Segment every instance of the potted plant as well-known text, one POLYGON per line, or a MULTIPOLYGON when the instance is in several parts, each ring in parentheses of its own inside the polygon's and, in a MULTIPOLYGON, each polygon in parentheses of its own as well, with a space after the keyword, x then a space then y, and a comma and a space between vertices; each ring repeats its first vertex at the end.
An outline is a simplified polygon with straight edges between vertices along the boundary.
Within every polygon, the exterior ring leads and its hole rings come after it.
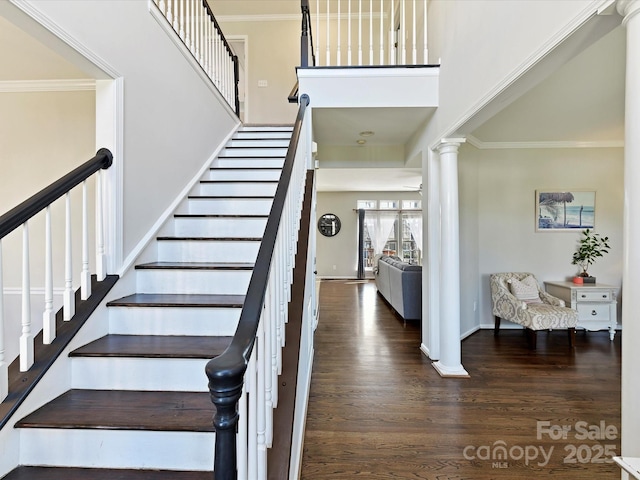
POLYGON ((584 283, 595 283, 595 277, 590 276, 587 271, 590 265, 594 263, 597 258, 602 257, 609 252, 610 246, 608 243, 608 237, 603 237, 596 233, 592 233, 588 228, 582 232, 583 234, 582 238, 579 240, 577 250, 573 253, 572 264, 581 266, 582 271, 578 277, 581 277, 584 283))

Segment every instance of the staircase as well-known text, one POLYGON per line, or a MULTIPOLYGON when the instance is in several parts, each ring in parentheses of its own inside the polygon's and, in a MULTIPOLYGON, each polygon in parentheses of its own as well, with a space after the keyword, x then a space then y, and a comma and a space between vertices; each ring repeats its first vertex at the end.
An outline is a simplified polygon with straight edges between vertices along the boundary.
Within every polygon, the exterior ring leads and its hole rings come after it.
POLYGON ((5 476, 5 480, 74 479, 159 479, 190 480, 211 479, 215 436, 212 420, 215 408, 211 402, 204 371, 207 361, 223 352, 234 333, 279 177, 291 134, 291 127, 243 127, 229 142, 193 191, 184 201, 143 257, 155 251, 154 260, 135 266, 135 293, 109 302, 109 334, 72 352, 70 372, 72 389, 18 421, 14 427, 20 429, 20 466, 5 476))

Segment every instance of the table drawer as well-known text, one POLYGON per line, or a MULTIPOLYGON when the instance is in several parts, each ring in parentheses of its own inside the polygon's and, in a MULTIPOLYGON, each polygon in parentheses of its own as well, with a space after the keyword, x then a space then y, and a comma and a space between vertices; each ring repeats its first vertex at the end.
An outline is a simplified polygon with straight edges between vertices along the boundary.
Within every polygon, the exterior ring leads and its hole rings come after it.
POLYGON ((576 292, 577 300, 579 302, 607 302, 611 301, 611 291, 599 290, 601 291, 580 291, 576 292))
POLYGON ((586 320, 610 320, 610 304, 601 304, 593 303, 589 304, 583 303, 585 304, 578 304, 577 308, 579 319, 579 321, 586 320))

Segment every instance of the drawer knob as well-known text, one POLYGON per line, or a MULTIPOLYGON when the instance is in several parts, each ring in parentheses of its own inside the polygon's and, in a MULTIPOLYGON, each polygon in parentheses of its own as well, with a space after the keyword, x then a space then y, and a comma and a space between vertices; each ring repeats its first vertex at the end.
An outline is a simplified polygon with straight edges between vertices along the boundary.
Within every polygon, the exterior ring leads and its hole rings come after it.
POLYGON ((598 313, 594 310, 592 310, 591 314, 592 316, 596 316, 597 314, 598 313))
POLYGON ((607 296, 608 295, 604 294, 603 293, 602 298, 607 298, 607 296))
POLYGON ((586 295, 584 294, 581 295, 582 298, 586 298, 586 295))

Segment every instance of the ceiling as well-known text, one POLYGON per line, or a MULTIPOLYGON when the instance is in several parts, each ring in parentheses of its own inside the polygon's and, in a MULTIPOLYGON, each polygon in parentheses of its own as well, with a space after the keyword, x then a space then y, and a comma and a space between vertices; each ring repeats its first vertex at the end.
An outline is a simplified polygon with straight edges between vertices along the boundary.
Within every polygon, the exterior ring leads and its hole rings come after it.
MULTIPOLYGON (((497 148, 525 146, 553 146, 559 143, 565 146, 622 145, 624 138, 624 99, 625 33, 622 27, 618 27, 568 62, 540 83, 471 132, 468 142, 479 148, 497 148)), ((356 147, 359 139, 367 140, 364 148, 387 146, 404 147, 413 133, 433 115, 433 110, 416 108, 404 109, 384 108, 361 109, 314 109, 314 140, 320 145, 356 147), (367 137, 359 136, 362 131, 371 131, 375 134, 367 137)), ((0 17, 0 65, 0 86, 3 81, 86 78, 87 75, 56 53, 0 17)), ((379 162, 361 165, 376 168, 356 169, 351 168, 331 169, 319 169, 318 190, 342 191, 413 190, 422 182, 420 168, 379 168, 379 162)), ((238 2, 234 0, 215 0, 215 12, 222 14, 238 14, 238 6, 243 5, 252 13, 273 14, 275 4, 278 14, 298 14, 297 2, 289 0, 265 2, 261 0, 238 2)), ((412 166, 419 167, 419 162, 411 161, 412 166)))

